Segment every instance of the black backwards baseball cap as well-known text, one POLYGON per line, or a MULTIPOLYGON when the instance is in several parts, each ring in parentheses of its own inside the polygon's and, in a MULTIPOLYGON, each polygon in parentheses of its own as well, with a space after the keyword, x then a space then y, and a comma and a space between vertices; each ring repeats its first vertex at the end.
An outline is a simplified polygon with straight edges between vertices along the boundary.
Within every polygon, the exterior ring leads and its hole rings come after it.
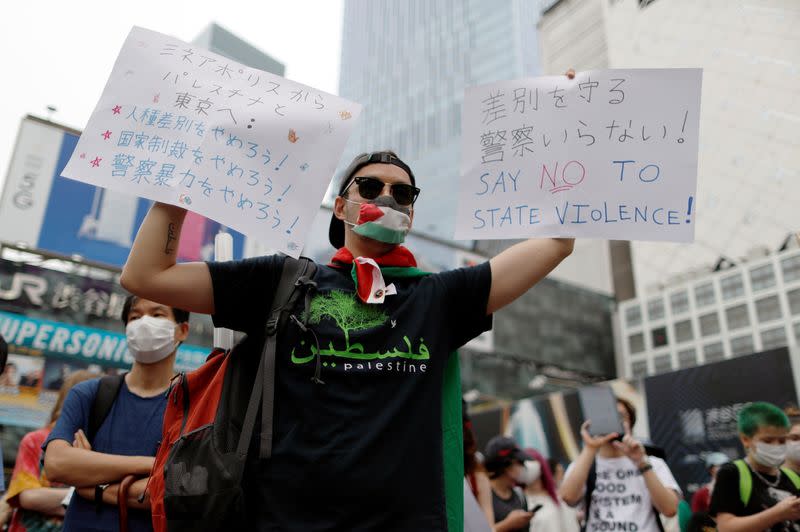
POLYGON ((511 438, 503 436, 494 436, 487 444, 484 454, 484 466, 491 475, 499 475, 516 460, 523 463, 534 458, 518 447, 517 443, 511 438))
MULTIPOLYGON (((354 159, 343 173, 341 179, 337 196, 342 196, 350 183, 355 173, 361 168, 370 164, 392 164, 404 170, 409 175, 412 185, 416 186, 415 177, 409 166, 404 162, 393 152, 388 150, 360 154, 354 159)), ((329 230, 329 241, 334 248, 338 249, 344 246, 344 222, 332 214, 329 230)))

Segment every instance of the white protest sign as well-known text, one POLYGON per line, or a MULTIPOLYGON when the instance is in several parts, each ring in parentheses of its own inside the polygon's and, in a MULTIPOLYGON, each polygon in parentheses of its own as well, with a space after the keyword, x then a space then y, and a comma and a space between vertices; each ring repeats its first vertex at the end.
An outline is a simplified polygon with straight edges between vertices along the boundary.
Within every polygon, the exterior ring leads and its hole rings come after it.
POLYGON ((693 241, 694 235, 695 197, 697 170, 700 99, 702 71, 698 69, 595 70, 580 73, 571 81, 565 75, 502 82, 466 89, 462 117, 462 161, 456 239, 502 239, 565 236, 635 240, 693 241))
POLYGON ((126 40, 101 97, 62 175, 68 178, 187 208, 246 234, 297 258, 362 106, 263 71, 256 70, 165 35, 134 26, 126 40))

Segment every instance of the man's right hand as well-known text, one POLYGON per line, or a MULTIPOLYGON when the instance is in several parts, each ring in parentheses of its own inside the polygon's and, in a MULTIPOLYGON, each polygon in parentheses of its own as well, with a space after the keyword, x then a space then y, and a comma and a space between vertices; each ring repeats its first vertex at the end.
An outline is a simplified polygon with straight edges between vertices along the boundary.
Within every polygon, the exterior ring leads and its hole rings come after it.
POLYGON ((591 425, 591 420, 586 420, 581 427, 581 436, 586 447, 596 452, 599 448, 615 439, 619 437, 619 434, 613 433, 601 436, 591 436, 588 429, 591 425))
POLYGON ((792 522, 800 520, 800 498, 793 496, 791 496, 779 502, 773 507, 776 515, 779 517, 780 521, 790 521, 792 522))

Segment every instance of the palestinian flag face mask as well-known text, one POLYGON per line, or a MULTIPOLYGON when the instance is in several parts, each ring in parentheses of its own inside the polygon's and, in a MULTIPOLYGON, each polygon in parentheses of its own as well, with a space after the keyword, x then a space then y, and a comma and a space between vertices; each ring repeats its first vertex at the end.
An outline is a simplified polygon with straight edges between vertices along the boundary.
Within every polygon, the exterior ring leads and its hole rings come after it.
POLYGON ((381 196, 367 203, 361 203, 358 219, 352 230, 361 236, 389 244, 401 244, 410 230, 411 223, 410 208, 399 205, 392 196, 381 196))

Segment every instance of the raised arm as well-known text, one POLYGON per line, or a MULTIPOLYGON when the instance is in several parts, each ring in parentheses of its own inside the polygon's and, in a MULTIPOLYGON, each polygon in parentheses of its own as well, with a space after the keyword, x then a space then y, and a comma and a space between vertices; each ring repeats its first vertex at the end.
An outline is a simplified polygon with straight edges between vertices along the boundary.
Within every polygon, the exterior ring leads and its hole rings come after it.
POLYGON ((653 505, 659 513, 669 517, 676 515, 680 498, 677 492, 665 485, 659 477, 652 465, 648 465, 648 458, 643 445, 630 434, 629 429, 626 424, 627 433, 621 442, 613 442, 614 447, 624 454, 639 468, 651 497, 653 505))
POLYGON ((201 262, 176 264, 178 246, 183 223, 186 213, 184 209, 156 202, 146 216, 138 232, 120 279, 122 286, 135 295, 170 306, 193 312, 210 314, 214 312, 213 288, 207 265, 201 262))
POLYGON ((551 239, 532 239, 517 244, 509 248, 490 260, 492 275, 491 288, 487 305, 487 314, 491 314, 515 300, 541 280, 572 252, 575 240, 570 238, 551 239))
POLYGON ((592 465, 601 447, 618 436, 614 433, 603 436, 598 436, 594 437, 589 434, 589 428, 591 425, 591 420, 586 420, 581 427, 581 434, 584 445, 578 457, 572 464, 559 489, 559 495, 568 505, 573 506, 577 505, 581 500, 585 492, 585 488, 592 465))

